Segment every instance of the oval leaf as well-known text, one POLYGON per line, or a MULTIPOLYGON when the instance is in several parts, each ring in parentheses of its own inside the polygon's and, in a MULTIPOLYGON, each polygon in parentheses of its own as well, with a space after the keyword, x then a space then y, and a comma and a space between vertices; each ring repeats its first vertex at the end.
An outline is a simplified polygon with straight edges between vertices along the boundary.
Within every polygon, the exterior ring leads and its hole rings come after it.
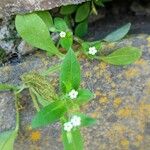
POLYGON ((69 92, 71 89, 75 89, 77 90, 80 84, 81 78, 80 65, 75 55, 75 54, 71 48, 66 55, 66 56, 62 64, 61 70, 60 81, 60 85, 62 92, 67 93, 65 92, 69 92))
POLYGON ((76 115, 80 117, 81 119, 81 126, 85 127, 88 126, 94 125, 96 123, 96 119, 90 117, 84 114, 79 113, 76 113, 72 115, 76 115))
POLYGON ((66 23, 64 19, 57 17, 54 19, 54 23, 55 27, 58 31, 62 31, 66 32, 68 29, 67 23, 66 23))
POLYGON ((66 107, 65 107, 63 102, 57 101, 58 102, 54 102, 47 106, 42 109, 41 108, 41 112, 40 110, 33 119, 32 122, 32 128, 36 128, 45 126, 49 124, 51 124, 55 122, 61 118, 67 110, 66 111, 66 107))
POLYGON ((53 54, 57 54, 58 53, 58 49, 55 46, 50 36, 49 31, 46 25, 42 19, 35 13, 30 13, 32 14, 21 15, 17 15, 15 20, 16 28, 21 37, 28 43, 35 47, 39 48, 43 50, 45 50, 53 54))
POLYGON ((92 94, 88 89, 80 89, 78 92, 78 96, 76 102, 76 103, 80 105, 84 104, 88 102, 92 99, 94 98, 93 92, 92 94))
POLYGON ((17 136, 17 131, 15 130, 11 130, 13 131, 7 131, 3 133, 0 134, 0 150, 13 150, 13 148, 14 142, 17 136))
POLYGON ((84 20, 89 16, 90 10, 90 4, 91 3, 87 2, 78 7, 76 14, 75 19, 76 22, 80 22, 84 20))
POLYGON ((62 6, 60 10, 60 14, 65 15, 69 15, 75 12, 75 11, 77 7, 77 5, 69 5, 65 6, 62 6))
POLYGON ((131 25, 131 23, 129 23, 127 24, 122 27, 111 33, 103 39, 105 40, 103 41, 109 42, 113 42, 117 41, 121 39, 129 32, 131 25))
POLYGON ((109 55, 104 57, 101 57, 100 59, 110 64, 117 65, 126 65, 130 64, 134 62, 140 58, 142 54, 141 50, 137 49, 139 48, 131 47, 123 47, 125 48, 121 48, 117 50, 109 55))
POLYGON ((71 32, 67 32, 66 35, 66 37, 60 39, 60 42, 61 46, 67 50, 69 50, 71 47, 73 43, 73 36, 71 32))
POLYGON ((81 37, 85 36, 88 30, 88 22, 86 19, 85 21, 78 24, 75 29, 75 35, 79 37, 81 37))
POLYGON ((53 20, 52 17, 48 11, 40 11, 36 12, 37 16, 38 14, 44 22, 50 31, 51 28, 54 28, 53 20))
POLYGON ((74 129, 76 130, 73 130, 70 132, 69 133, 63 130, 62 131, 62 135, 64 147, 64 150, 83 150, 83 140, 79 129, 74 129))

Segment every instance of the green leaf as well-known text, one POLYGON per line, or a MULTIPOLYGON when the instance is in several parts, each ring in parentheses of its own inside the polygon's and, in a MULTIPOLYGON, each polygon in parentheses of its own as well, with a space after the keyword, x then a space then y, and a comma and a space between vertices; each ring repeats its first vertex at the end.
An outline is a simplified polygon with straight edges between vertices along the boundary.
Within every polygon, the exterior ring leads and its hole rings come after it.
POLYGON ((60 14, 65 15, 69 15, 75 12, 77 7, 77 5, 68 5, 66 6, 62 6, 60 10, 60 14))
POLYGON ((60 38, 60 42, 61 46, 67 50, 69 50, 71 47, 73 43, 73 36, 71 32, 67 32, 66 35, 66 37, 62 38, 60 38))
POLYGON ((105 40, 103 41, 109 42, 113 42, 117 41, 121 39, 125 36, 127 36, 125 35, 129 32, 131 25, 131 23, 129 23, 127 24, 122 27, 111 33, 103 39, 105 40))
POLYGON ((40 16, 40 17, 44 22, 50 31, 51 28, 54 28, 53 20, 52 17, 48 11, 39 11, 35 13, 39 16, 40 16))
POLYGON ((32 122, 32 127, 35 128, 46 126, 46 125, 51 124, 55 122, 61 118, 67 110, 65 106, 64 107, 64 102, 60 101, 55 101, 57 102, 54 102, 40 110, 33 119, 32 122))
POLYGON ((67 132, 63 130, 62 131, 62 136, 63 140, 64 150, 83 150, 83 140, 79 129, 75 129, 70 132, 67 132))
POLYGON ((7 131, 0 134, 0 150, 13 150, 13 146, 16 138, 17 136, 17 131, 15 130, 11 130, 13 131, 7 131))
POLYGON ((82 37, 86 35, 88 31, 88 22, 86 19, 85 21, 78 24, 75 29, 75 35, 79 37, 82 37))
POLYGON ((0 91, 13 90, 20 90, 15 86, 7 84, 0 84, 0 91))
POLYGON ((130 64, 134 62, 140 58, 142 54, 141 50, 137 49, 139 48, 131 47, 126 47, 118 49, 116 51, 112 53, 107 56, 101 57, 100 59, 110 64, 117 65, 126 65, 130 64))
POLYGON ((104 1, 105 0, 94 0, 94 2, 96 5, 104 7, 104 3, 103 5, 104 1))
POLYGON ((91 9, 90 4, 91 3, 87 2, 85 3, 84 3, 80 6, 78 8, 76 13, 75 20, 77 22, 81 22, 86 19, 88 18, 90 11, 90 7, 91 9))
POLYGON ((96 119, 90 117, 84 114, 79 113, 75 113, 77 114, 73 114, 79 116, 81 119, 81 126, 85 127, 94 125, 96 123, 96 119))
POLYGON ((58 31, 62 31, 67 32, 65 31, 69 30, 67 24, 64 19, 57 17, 54 19, 54 23, 55 27, 58 31))
POLYGON ((88 102, 92 99, 94 98, 93 92, 92 94, 88 89, 81 89, 79 90, 78 91, 78 96, 76 102, 76 103, 80 105, 84 104, 88 102))
POLYGON ((45 50, 53 54, 58 54, 58 50, 55 46, 50 36, 49 31, 46 25, 42 19, 35 13, 30 13, 32 14, 21 15, 17 15, 15 20, 16 28, 21 37, 28 43, 35 47, 39 48, 43 50, 45 50))
POLYGON ((66 55, 66 56, 62 64, 61 70, 60 81, 60 85, 62 92, 67 93, 65 92, 69 92, 72 88, 73 89, 77 90, 80 84, 81 78, 80 65, 73 50, 71 48, 66 55))

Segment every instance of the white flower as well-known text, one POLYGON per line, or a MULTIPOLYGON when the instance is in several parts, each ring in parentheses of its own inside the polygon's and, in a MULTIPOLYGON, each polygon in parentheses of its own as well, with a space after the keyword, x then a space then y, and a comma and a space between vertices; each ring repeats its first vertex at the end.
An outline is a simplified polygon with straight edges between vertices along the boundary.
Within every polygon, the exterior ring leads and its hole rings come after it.
POLYGON ((75 115, 75 117, 74 115, 71 119, 71 122, 74 127, 79 126, 80 126, 81 122, 81 118, 80 117, 75 115))
POLYGON ((60 34, 59 34, 61 38, 65 38, 66 36, 66 32, 62 31, 61 30, 60 34))
POLYGON ((71 90, 70 94, 69 92, 69 97, 72 99, 76 99, 78 95, 78 92, 77 91, 73 89, 74 90, 71 90))
POLYGON ((64 123, 64 130, 68 132, 70 132, 73 127, 72 123, 71 122, 68 122, 64 123))
POLYGON ((91 47, 90 46, 89 51, 88 53, 92 55, 94 55, 98 52, 97 51, 96 47, 91 47))

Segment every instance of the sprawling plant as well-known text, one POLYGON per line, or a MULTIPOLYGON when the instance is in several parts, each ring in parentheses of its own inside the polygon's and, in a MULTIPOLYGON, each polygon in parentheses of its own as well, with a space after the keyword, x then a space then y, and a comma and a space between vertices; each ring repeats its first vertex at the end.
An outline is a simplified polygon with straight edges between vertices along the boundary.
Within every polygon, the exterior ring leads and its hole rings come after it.
POLYGON ((62 131, 62 138, 65 150, 83 150, 83 140, 80 132, 80 128, 92 125, 97 122, 95 119, 85 115, 80 111, 80 107, 94 98, 94 94, 88 90, 80 88, 81 76, 80 65, 77 59, 77 55, 83 54, 90 59, 96 59, 99 61, 103 61, 110 64, 117 65, 127 65, 132 63, 141 57, 141 51, 137 48, 129 46, 118 49, 104 56, 103 52, 108 43, 113 43, 125 37, 130 28, 131 24, 129 23, 118 29, 102 39, 98 41, 85 41, 79 38, 87 28, 86 29, 85 23, 91 10, 91 2, 92 4, 92 10, 97 3, 102 5, 102 1, 95 0, 81 4, 79 7, 73 5, 62 7, 60 10, 61 14, 65 14, 66 16, 62 18, 58 17, 53 18, 48 11, 35 12, 33 13, 22 15, 17 15, 15 21, 17 30, 19 34, 25 41, 33 46, 45 51, 50 56, 55 55, 62 60, 62 64, 56 64, 41 74, 34 72, 25 74, 21 76, 22 81, 22 85, 16 86, 4 84, 0 84, 0 90, 4 91, 6 90, 10 90, 15 94, 16 117, 16 129, 0 134, 0 150, 9 150, 13 149, 13 145, 19 129, 19 110, 18 105, 21 92, 27 88, 32 98, 33 104, 37 111, 37 112, 31 123, 32 128, 40 128, 58 121, 61 123, 62 131), (55 91, 54 87, 52 87, 50 82, 46 79, 46 75, 60 69, 59 87, 59 91, 55 91), (74 32, 66 18, 75 13, 75 22, 79 23, 74 32), (58 41, 56 43, 52 40, 51 33, 55 33, 59 35, 58 41), (78 48, 73 50, 76 44, 78 48))

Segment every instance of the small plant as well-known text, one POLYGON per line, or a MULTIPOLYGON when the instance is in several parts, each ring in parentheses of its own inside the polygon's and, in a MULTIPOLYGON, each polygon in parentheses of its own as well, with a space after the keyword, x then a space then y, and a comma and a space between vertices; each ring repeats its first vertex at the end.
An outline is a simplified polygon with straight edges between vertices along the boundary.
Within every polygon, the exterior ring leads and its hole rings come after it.
POLYGON ((59 48, 63 48, 66 52, 74 45, 78 45, 79 46, 78 51, 83 54, 84 54, 90 59, 97 59, 113 65, 127 65, 132 63, 141 57, 141 51, 137 48, 129 46, 118 49, 114 52, 108 55, 103 55, 103 49, 105 46, 106 48, 108 43, 111 43, 116 42, 120 40, 126 36, 130 29, 131 25, 130 23, 127 24, 118 29, 102 39, 98 41, 88 42, 89 41, 84 41, 78 37, 74 35, 72 30, 69 27, 64 19, 57 17, 53 20, 49 12, 45 11, 43 12, 37 12, 29 14, 23 15, 17 15, 16 18, 16 28, 18 32, 22 38, 33 46, 46 51, 50 55, 56 55, 60 58, 64 58, 64 55, 60 50, 59 48), (53 33, 51 32, 55 32, 59 34, 59 39, 56 47, 51 37, 50 33, 53 33))
POLYGON ((16 122, 16 129, 8 132, 2 133, 0 136, 1 147, 0 148, 2 150, 8 150, 12 148, 14 141, 17 136, 17 133, 19 129, 19 116, 18 103, 20 92, 25 89, 28 89, 32 98, 34 106, 38 112, 35 116, 32 121, 32 126, 33 130, 35 128, 42 127, 55 122, 58 121, 61 123, 62 131, 62 139, 64 144, 64 148, 73 150, 77 149, 82 150, 83 148, 83 140, 80 133, 80 128, 92 125, 97 122, 96 120, 80 112, 80 106, 84 105, 94 98, 94 94, 89 91, 90 90, 80 88, 81 76, 79 63, 72 49, 69 49, 65 58, 62 63, 60 77, 60 93, 56 92, 49 82, 49 81, 39 74, 35 73, 29 73, 25 74, 21 77, 23 82, 24 83, 20 86, 4 85, 0 84, 0 90, 12 90, 16 97, 16 115, 17 113, 16 122))
POLYGON ((28 89, 32 99, 34 107, 36 108, 37 112, 31 123, 32 128, 36 128, 43 127, 58 121, 61 123, 62 131, 62 138, 65 150, 83 150, 83 140, 80 132, 80 128, 92 125, 96 122, 95 118, 88 117, 80 111, 80 106, 84 105, 94 98, 94 94, 88 90, 80 88, 81 75, 80 65, 76 56, 83 54, 90 59, 96 59, 99 61, 103 61, 110 64, 117 65, 127 65, 132 63, 141 57, 142 53, 139 49, 131 46, 121 48, 107 55, 103 55, 104 48, 109 43, 117 42, 126 36, 130 28, 131 24, 129 23, 118 29, 99 41, 85 41, 79 38, 87 28, 87 18, 91 10, 91 2, 93 10, 96 3, 97 4, 102 5, 103 0, 92 0, 94 1, 83 3, 78 7, 73 5, 60 8, 61 15, 62 14, 68 15, 64 18, 57 17, 53 19, 48 11, 36 12, 24 15, 17 15, 15 21, 17 30, 20 36, 27 42, 33 46, 38 48, 47 52, 49 56, 55 55, 62 60, 62 65, 56 64, 41 74, 35 72, 23 74, 21 78, 23 84, 19 86, 16 86, 4 84, 0 84, 0 90, 4 91, 6 90, 10 90, 14 93, 16 100, 15 99, 16 113, 16 128, 13 130, 5 132, 0 134, 0 150, 12 150, 14 142, 19 130, 19 110, 18 105, 21 93, 24 89, 28 89), (50 82, 45 77, 47 74, 52 73, 60 68, 60 85, 59 91, 55 91, 54 87, 52 87, 50 82), (75 30, 75 35, 66 18, 73 13, 76 13, 75 20, 78 24, 75 30), (51 36, 53 32, 57 33, 59 36, 58 42, 55 44, 51 36), (79 47, 77 49, 73 50, 75 46, 79 47), (86 13, 83 13, 84 9, 86 13))

